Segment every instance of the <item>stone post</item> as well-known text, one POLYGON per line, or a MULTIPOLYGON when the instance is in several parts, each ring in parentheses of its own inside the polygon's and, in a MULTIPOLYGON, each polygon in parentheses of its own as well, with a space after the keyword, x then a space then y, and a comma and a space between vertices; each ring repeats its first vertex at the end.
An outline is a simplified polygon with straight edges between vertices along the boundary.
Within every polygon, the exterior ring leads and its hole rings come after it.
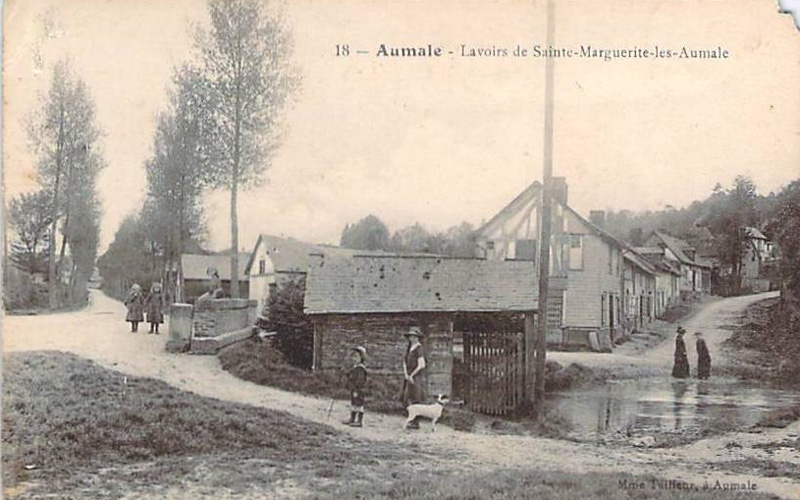
POLYGON ((183 352, 188 350, 190 346, 192 336, 193 314, 193 305, 177 303, 170 306, 170 314, 168 339, 166 345, 166 350, 170 352, 183 352))

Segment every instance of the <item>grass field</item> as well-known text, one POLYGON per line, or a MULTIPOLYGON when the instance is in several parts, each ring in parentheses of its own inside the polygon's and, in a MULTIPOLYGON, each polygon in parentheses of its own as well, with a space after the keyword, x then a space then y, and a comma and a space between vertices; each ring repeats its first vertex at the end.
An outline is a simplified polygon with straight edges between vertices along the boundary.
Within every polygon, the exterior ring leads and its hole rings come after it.
MULTIPOLYGON (((775 497, 752 491, 738 491, 724 488, 723 484, 709 483, 709 489, 704 490, 705 484, 692 484, 696 489, 678 488, 679 483, 627 475, 595 474, 570 474, 547 472, 519 471, 496 471, 491 473, 454 474, 444 477, 419 477, 382 487, 365 487, 345 485, 311 496, 316 500, 361 499, 385 500, 624 500, 763 500, 775 497)), ((680 483, 681 487, 689 483, 680 483)))
POLYGON ((283 477, 302 474, 327 480, 338 475, 346 476, 360 467, 382 464, 390 455, 393 461, 403 458, 402 450, 369 444, 346 437, 329 427, 308 422, 282 413, 200 397, 171 387, 162 382, 151 379, 128 377, 72 355, 52 352, 5 355, 3 366, 3 482, 7 496, 35 497, 52 494, 62 499, 91 489, 93 498, 115 498, 119 492, 129 488, 148 491, 178 485, 183 477, 207 469, 200 483, 229 484, 246 489, 251 483, 260 489, 283 477))
POLYGON ((754 492, 708 491, 692 492, 651 489, 648 478, 592 473, 569 474, 537 471, 489 470, 471 465, 468 456, 451 457, 439 455, 412 442, 403 445, 355 439, 326 426, 311 423, 283 413, 201 397, 148 378, 129 377, 73 355, 55 352, 10 353, 3 358, 3 426, 2 433, 4 498, 112 499, 123 498, 177 498, 184 499, 255 498, 376 499, 380 500, 477 499, 511 500, 533 498, 548 500, 653 499, 763 500, 770 497, 754 492), (621 486, 620 481, 644 484, 644 490, 621 486))

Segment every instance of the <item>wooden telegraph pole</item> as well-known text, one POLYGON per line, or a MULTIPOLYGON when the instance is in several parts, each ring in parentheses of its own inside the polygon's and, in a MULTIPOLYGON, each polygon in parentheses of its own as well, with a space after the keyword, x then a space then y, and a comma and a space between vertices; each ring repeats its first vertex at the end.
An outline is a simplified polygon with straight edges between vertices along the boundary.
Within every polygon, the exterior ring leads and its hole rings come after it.
MULTIPOLYGON (((552 199, 551 195, 553 156, 553 115, 554 57, 546 57, 545 62, 545 97, 543 152, 543 186, 541 196, 541 209, 540 213, 541 227, 538 287, 539 291, 537 320, 536 325, 535 379, 533 409, 535 418, 540 421, 544 415, 546 344, 550 257, 550 247, 552 224, 552 199)), ((547 0, 547 47, 552 47, 554 43, 554 19, 555 9, 554 0, 547 0)))

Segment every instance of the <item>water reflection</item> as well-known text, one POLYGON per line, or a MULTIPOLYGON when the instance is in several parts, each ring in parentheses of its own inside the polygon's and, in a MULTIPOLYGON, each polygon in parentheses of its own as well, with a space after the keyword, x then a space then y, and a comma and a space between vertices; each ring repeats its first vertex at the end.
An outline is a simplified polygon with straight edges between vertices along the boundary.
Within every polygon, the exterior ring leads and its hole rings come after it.
POLYGON ((769 411, 800 405, 800 393, 754 387, 742 383, 718 380, 706 381, 663 379, 648 380, 609 384, 590 390, 565 392, 551 397, 551 403, 559 413, 571 421, 576 435, 580 437, 596 437, 613 433, 625 436, 643 435, 654 432, 697 432, 713 428, 743 427, 755 424, 769 411))

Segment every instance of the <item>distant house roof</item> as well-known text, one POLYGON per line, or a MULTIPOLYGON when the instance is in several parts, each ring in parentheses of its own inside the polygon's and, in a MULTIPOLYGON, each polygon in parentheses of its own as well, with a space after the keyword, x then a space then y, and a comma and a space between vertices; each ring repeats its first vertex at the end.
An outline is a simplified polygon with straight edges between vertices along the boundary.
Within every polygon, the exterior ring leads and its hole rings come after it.
POLYGON ((754 227, 745 227, 745 233, 748 238, 757 239, 768 240, 768 238, 758 229, 754 227))
POLYGON ((634 251, 627 250, 623 252, 623 258, 629 261, 638 267, 642 270, 649 274, 654 275, 658 274, 659 270, 655 265, 643 256, 634 251))
MULTIPOLYGON (((591 222, 565 203, 559 203, 564 209, 572 214, 595 234, 621 251, 625 253, 629 260, 647 273, 655 274, 659 271, 652 263, 639 254, 635 248, 610 233, 603 228, 591 222)), ((533 198, 539 195, 542 190, 542 184, 535 181, 516 197, 497 214, 477 230, 476 234, 487 234, 496 226, 527 204, 533 198)))
POLYGON ((310 267, 305 296, 305 313, 310 314, 355 313, 447 312, 531 311, 538 308, 538 292, 533 261, 490 261, 478 259, 461 259, 430 256, 381 256, 357 255, 349 259, 334 259, 320 258, 310 267))
MULTIPOLYGON (((181 261, 183 278, 193 280, 205 280, 210 279, 207 273, 208 267, 214 267, 218 271, 220 279, 224 281, 231 279, 230 266, 230 255, 211 255, 189 254, 181 254, 181 261)), ((245 253, 239 253, 239 278, 243 281, 248 279, 245 269, 249 255, 245 253)))
POLYGON ((646 256, 653 255, 664 255, 664 250, 660 247, 633 247, 639 253, 646 256))
POLYGON ((661 231, 656 230, 654 233, 664 244, 678 259, 682 263, 702 267, 711 267, 706 261, 699 261, 691 258, 683 251, 692 249, 692 247, 685 241, 670 235, 661 231))
MULTIPOLYGON (((249 274, 255 257, 255 253, 260 244, 266 245, 266 251, 271 259, 276 272, 306 272, 310 262, 310 254, 322 252, 323 245, 317 245, 290 238, 279 237, 266 234, 260 234, 246 264, 245 271, 249 274)), ((345 249, 341 249, 334 247, 328 247, 327 252, 340 251, 348 251, 345 249)))
MULTIPOLYGON (((261 242, 266 245, 268 254, 271 258, 275 271, 279 273, 306 273, 313 257, 323 255, 328 258, 349 258, 357 255, 366 256, 372 255, 377 256, 392 256, 397 254, 391 252, 349 249, 326 244, 316 244, 305 242, 292 238, 285 238, 265 234, 261 234, 257 240, 253 250, 248 256, 245 271, 248 275, 254 263, 256 250, 261 242)), ((401 254, 411 256, 431 256, 431 254, 401 254)))
POLYGON ((635 250, 641 255, 660 272, 668 272, 677 275, 681 275, 680 270, 668 261, 663 259, 664 249, 660 247, 635 247, 635 250))

